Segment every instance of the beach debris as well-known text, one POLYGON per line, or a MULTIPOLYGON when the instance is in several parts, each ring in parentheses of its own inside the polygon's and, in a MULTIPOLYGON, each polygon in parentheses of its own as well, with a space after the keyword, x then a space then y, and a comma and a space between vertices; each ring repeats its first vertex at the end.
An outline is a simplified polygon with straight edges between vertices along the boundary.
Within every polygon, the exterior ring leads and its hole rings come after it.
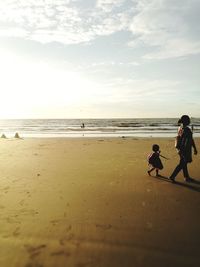
POLYGON ((16 132, 14 138, 20 138, 19 134, 17 133, 19 132, 16 132))
POLYGON ((5 134, 3 134, 2 133, 1 138, 7 138, 5 134))

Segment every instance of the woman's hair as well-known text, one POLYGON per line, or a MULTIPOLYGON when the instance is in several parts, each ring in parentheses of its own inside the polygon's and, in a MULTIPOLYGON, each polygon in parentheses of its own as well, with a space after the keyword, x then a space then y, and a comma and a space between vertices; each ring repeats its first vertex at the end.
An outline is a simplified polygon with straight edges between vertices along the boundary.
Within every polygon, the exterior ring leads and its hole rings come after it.
POLYGON ((188 115, 182 115, 179 121, 177 122, 182 123, 187 126, 188 125, 190 124, 190 119, 188 115))
POLYGON ((155 144, 152 146, 152 150, 155 152, 159 151, 159 145, 155 144))

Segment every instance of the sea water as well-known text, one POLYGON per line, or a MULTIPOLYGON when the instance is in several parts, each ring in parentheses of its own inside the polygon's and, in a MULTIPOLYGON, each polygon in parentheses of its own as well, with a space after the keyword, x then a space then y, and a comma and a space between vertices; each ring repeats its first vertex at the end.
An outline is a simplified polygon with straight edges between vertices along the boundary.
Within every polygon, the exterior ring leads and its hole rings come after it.
MULTIPOLYGON (((120 119, 34 119, 0 120, 0 135, 4 134, 8 137, 13 137, 17 131, 21 137, 83 137, 172 137, 176 136, 178 124, 177 124, 178 118, 122 118, 120 119), (81 126, 84 124, 84 128, 81 126)), ((191 118, 191 128, 193 128, 193 132, 195 137, 200 137, 200 118, 191 118)))

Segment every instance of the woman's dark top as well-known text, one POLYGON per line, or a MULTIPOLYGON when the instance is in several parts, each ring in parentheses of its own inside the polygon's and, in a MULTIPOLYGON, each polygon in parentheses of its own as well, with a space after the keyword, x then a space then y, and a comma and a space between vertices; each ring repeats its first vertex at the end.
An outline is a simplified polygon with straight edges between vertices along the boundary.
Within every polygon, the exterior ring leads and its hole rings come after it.
POLYGON ((180 152, 180 156, 188 163, 192 162, 192 153, 193 139, 192 132, 189 127, 183 127, 183 132, 180 139, 180 146, 179 148, 180 152))

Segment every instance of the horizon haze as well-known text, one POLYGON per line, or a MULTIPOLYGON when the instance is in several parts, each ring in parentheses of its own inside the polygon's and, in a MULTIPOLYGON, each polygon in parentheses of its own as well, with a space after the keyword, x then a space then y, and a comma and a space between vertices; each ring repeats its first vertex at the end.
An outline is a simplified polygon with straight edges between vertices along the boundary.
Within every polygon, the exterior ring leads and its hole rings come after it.
POLYGON ((42 0, 38 1, 28 0, 5 0, 0 2, 0 71, 1 75, 0 84, 1 91, 0 100, 0 119, 79 118, 179 118, 183 113, 193 117, 200 118, 199 104, 200 100, 200 77, 199 73, 200 65, 200 36, 199 25, 200 1, 196 0, 73 0, 42 0))

